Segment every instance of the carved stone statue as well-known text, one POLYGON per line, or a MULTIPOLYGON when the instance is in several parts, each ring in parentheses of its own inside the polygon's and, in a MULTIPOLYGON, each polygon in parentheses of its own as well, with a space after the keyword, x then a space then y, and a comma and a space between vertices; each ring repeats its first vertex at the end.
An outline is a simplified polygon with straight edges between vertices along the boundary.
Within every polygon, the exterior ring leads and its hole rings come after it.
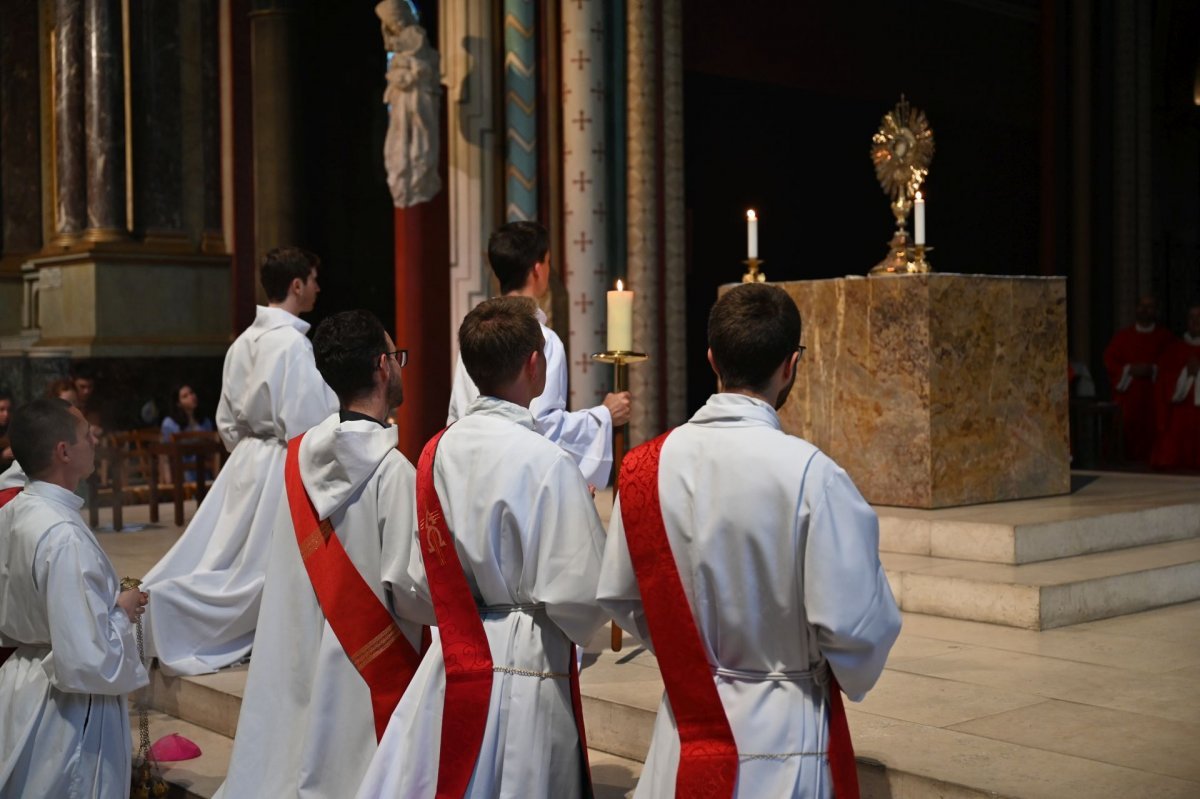
POLYGON ((389 126, 384 145, 384 158, 388 184, 396 207, 405 208, 431 199, 441 188, 438 172, 439 146, 439 55, 429 45, 425 31, 418 23, 407 0, 383 0, 374 9, 381 20, 384 43, 390 55, 384 101, 389 107, 389 126))

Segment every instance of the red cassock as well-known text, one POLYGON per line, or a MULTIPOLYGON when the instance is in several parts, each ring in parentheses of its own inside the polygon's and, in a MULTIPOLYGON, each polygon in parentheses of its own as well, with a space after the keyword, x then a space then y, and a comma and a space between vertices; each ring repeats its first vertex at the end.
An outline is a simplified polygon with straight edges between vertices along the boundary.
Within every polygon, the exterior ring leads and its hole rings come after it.
POLYGON ((1200 345, 1178 339, 1168 347, 1158 362, 1158 378, 1156 384, 1158 434, 1151 459, 1152 465, 1158 468, 1177 468, 1200 469, 1200 407, 1195 403, 1200 379, 1195 380, 1181 402, 1172 402, 1180 375, 1193 359, 1200 359, 1200 345))
POLYGON ((1118 390, 1125 366, 1136 364, 1156 364, 1165 350, 1177 339, 1165 328, 1156 325, 1152 331, 1145 333, 1137 331, 1134 325, 1116 332, 1104 354, 1104 364, 1109 378, 1114 400, 1122 409, 1126 459, 1134 461, 1146 461, 1150 456, 1157 432, 1155 382, 1147 377, 1133 377, 1124 392, 1118 390))

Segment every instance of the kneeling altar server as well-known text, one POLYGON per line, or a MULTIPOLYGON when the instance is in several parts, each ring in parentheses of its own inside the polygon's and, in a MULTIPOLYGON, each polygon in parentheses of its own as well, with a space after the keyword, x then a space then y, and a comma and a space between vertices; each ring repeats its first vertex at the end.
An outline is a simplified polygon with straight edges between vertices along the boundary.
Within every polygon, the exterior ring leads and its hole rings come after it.
POLYGON ((15 648, 0 668, 0 798, 61 797, 68 799, 127 797, 130 789, 132 748, 126 694, 147 684, 148 678, 138 654, 134 621, 143 611, 148 597, 137 589, 122 590, 114 568, 80 515, 83 500, 72 492, 94 469, 95 440, 81 412, 57 397, 33 400, 16 412, 11 428, 12 449, 30 477, 26 487, 0 511, 0 646, 15 648))

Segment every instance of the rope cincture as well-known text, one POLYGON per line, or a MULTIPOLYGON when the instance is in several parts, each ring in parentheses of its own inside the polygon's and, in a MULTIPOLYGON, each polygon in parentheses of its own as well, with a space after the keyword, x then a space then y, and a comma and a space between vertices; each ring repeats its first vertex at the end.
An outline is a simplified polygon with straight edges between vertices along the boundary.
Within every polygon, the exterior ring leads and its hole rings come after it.
MULTIPOLYGON (((133 763, 131 778, 131 799, 147 799, 166 796, 169 787, 159 772, 159 767, 152 757, 147 704, 144 700, 137 703, 139 731, 139 748, 133 763)), ((144 649, 144 633, 142 618, 138 617, 135 623, 139 659, 147 667, 144 649)), ((120 582, 122 590, 140 590, 141 581, 135 578, 125 577, 120 582)))

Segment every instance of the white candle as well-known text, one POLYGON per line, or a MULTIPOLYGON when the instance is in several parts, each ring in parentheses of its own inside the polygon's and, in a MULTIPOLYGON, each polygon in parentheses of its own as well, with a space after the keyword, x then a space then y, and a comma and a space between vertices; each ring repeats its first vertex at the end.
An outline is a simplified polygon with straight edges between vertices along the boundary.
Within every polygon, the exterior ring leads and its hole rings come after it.
POLYGON ((623 282, 618 278, 616 285, 616 290, 607 291, 607 350, 612 351, 632 351, 632 323, 633 291, 623 290, 623 282))
POLYGON ((756 213, 752 208, 746 212, 747 224, 747 237, 748 259, 757 259, 758 255, 758 222, 756 213))
POLYGON ((926 243, 925 208, 925 202, 922 194, 919 190, 915 195, 914 210, 914 240, 915 244, 922 245, 926 243))

